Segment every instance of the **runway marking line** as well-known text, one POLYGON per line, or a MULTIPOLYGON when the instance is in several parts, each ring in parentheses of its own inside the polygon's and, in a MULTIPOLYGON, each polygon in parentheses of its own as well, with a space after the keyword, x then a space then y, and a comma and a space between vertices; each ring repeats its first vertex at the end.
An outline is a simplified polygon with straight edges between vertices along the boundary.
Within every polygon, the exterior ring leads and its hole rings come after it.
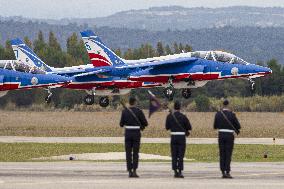
MULTIPOLYGON (((83 183, 81 184, 87 183, 91 183, 102 184, 110 181, 108 180, 95 180, 97 181, 89 180, 64 180, 60 181, 46 181, 32 182, 34 181, 28 182, 26 182, 12 183, 18 185, 24 185, 43 184, 47 184, 62 183, 60 184, 69 183, 83 183)), ((254 176, 258 177, 256 176, 274 175, 284 175, 284 173, 264 173, 260 174, 251 174, 241 175, 237 175, 233 178, 243 177, 254 176)), ((190 177, 186 176, 186 178, 195 179, 206 179, 210 178, 219 179, 222 177, 212 176, 194 177, 190 177)), ((160 180, 164 180, 164 179, 168 180, 169 179, 164 177, 158 178, 152 178, 142 177, 143 180, 148 180, 157 181, 157 179, 160 180)), ((5 184, 5 181, 0 180, 0 184, 5 184)), ((121 182, 125 181, 125 180, 129 178, 125 177, 126 178, 122 180, 120 179, 121 182)), ((130 180, 135 182, 137 180, 130 180)), ((140 178, 139 180, 141 180, 140 178)), ((7 182, 6 183, 7 185, 7 182)))
POLYGON ((237 175, 240 177, 251 176, 259 176, 272 175, 284 175, 284 173, 254 173, 254 174, 241 175, 237 175))

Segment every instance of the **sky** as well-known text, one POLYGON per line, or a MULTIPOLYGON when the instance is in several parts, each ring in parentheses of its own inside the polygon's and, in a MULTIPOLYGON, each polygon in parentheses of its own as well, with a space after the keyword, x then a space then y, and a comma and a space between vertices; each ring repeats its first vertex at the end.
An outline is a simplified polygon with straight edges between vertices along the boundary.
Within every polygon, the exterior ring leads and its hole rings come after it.
POLYGON ((87 18, 102 17, 110 15, 120 11, 135 9, 146 9, 150 7, 157 6, 166 6, 175 5, 187 7, 207 7, 214 8, 219 7, 236 6, 243 5, 247 6, 270 7, 284 7, 284 0, 0 0, 0 16, 21 16, 31 18, 53 19, 70 18, 87 18))

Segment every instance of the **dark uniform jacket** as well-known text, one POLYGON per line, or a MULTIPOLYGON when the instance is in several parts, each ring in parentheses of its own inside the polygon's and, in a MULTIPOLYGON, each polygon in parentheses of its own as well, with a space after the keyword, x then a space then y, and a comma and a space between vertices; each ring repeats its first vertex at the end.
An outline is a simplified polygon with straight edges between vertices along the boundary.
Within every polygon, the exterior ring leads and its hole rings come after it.
POLYGON ((171 131, 172 132, 181 132, 190 131, 192 128, 190 123, 188 119, 185 115, 178 111, 177 111, 173 113, 179 123, 182 127, 182 128, 178 125, 173 116, 171 113, 167 116, 166 123, 166 129, 171 131))
POLYGON ((226 110, 222 110, 226 116, 229 121, 231 122, 234 127, 234 129, 228 122, 224 117, 220 111, 216 113, 215 118, 214 125, 214 129, 225 129, 234 130, 238 134, 241 128, 240 124, 236 116, 232 111, 225 109, 226 110))
POLYGON ((121 120, 120 121, 120 125, 121 127, 126 126, 140 126, 142 130, 147 126, 148 126, 148 123, 143 112, 143 111, 136 107, 132 107, 128 108, 131 109, 134 114, 135 114, 137 118, 140 122, 141 123, 139 123, 128 109, 124 109, 122 112, 121 120))

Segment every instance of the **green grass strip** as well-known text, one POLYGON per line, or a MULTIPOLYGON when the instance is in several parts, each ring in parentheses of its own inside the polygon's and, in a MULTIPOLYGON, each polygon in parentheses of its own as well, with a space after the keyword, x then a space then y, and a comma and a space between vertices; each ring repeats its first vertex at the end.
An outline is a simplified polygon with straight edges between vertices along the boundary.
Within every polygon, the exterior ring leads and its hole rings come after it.
MULTIPOLYGON (((86 144, 64 143, 0 143, 0 162, 12 162, 33 161, 30 159, 34 158, 54 156, 73 154, 88 153, 120 152, 124 152, 124 144, 86 144)), ((233 157, 233 161, 238 162, 273 162, 284 161, 284 145, 235 145, 233 157), (264 158, 264 154, 268 154, 268 158, 264 158)), ((188 144, 185 157, 189 159, 193 159, 197 162, 217 162, 219 158, 218 146, 215 144, 188 144)), ((142 144, 140 152, 145 153, 159 155, 170 156, 170 148, 169 144, 142 144)))

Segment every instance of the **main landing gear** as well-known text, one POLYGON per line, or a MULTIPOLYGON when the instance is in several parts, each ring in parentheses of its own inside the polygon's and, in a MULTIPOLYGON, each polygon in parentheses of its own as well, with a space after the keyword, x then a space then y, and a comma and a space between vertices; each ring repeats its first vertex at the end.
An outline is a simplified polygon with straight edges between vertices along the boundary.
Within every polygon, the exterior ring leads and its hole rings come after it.
POLYGON ((169 83, 169 87, 166 87, 163 92, 166 98, 170 101, 172 101, 174 97, 175 91, 173 84, 173 77, 170 77, 168 83, 169 83))
MULTIPOLYGON (((169 83, 169 87, 166 87, 163 92, 164 92, 165 97, 169 100, 172 101, 174 97, 175 93, 175 89, 173 85, 173 77, 170 77, 168 83, 169 83)), ((186 88, 182 89, 182 96, 183 98, 188 99, 190 98, 192 93, 191 94, 191 89, 189 88, 186 88)), ((195 84, 194 81, 190 80, 188 81, 188 85, 193 85, 195 84)))
POLYGON ((88 95, 84 97, 84 103, 87 105, 93 105, 94 103, 94 95, 88 95))
POLYGON ((51 98, 53 94, 54 93, 52 93, 50 88, 47 89, 48 94, 45 98, 45 102, 48 104, 51 102, 52 98, 51 98))
MULTIPOLYGON (((99 100, 99 104, 101 107, 105 107, 109 106, 110 102, 109 98, 106 96, 105 97, 101 97, 99 100)), ((87 95, 86 97, 85 95, 84 102, 86 105, 93 105, 95 101, 94 99, 94 95, 87 95)))
POLYGON ((186 89, 182 89, 182 95, 185 99, 189 99, 190 98, 192 93, 191 94, 191 89, 187 88, 186 89))
MULTIPOLYGON (((175 93, 175 89, 172 87, 168 87, 164 89, 164 94, 167 99, 171 101, 173 100, 175 93)), ((183 89, 182 90, 182 97, 186 99, 189 99, 191 97, 192 93, 191 94, 191 89, 187 88, 183 89)))
POLYGON ((99 101, 100 106, 103 107, 107 107, 109 105, 110 101, 108 97, 101 97, 99 101))
POLYGON ((170 101, 172 101, 174 97, 175 91, 176 90, 172 87, 166 87, 163 92, 164 92, 165 97, 170 101))

